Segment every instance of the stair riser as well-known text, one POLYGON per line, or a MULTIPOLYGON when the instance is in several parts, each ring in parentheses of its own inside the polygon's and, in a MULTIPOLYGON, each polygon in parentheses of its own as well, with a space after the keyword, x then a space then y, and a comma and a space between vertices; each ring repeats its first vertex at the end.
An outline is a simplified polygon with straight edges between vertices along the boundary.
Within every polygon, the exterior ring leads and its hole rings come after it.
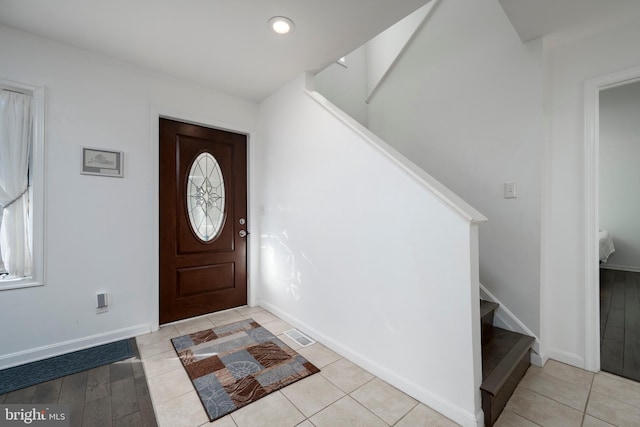
POLYGON ((495 310, 500 306, 493 302, 480 300, 481 324, 481 341, 483 346, 492 339, 493 335, 493 323, 495 310))
POLYGON ((496 421, 503 410, 507 402, 511 396, 530 365, 530 349, 521 359, 507 381, 504 384, 500 390, 494 396, 483 390, 482 393, 482 405, 485 416, 485 427, 493 426, 496 421))
POLYGON ((481 331, 482 345, 484 345, 490 341, 493 336, 493 310, 490 315, 484 316, 482 319, 482 329, 481 331))
POLYGON ((492 338, 493 334, 493 327, 494 311, 491 311, 486 315, 481 318, 481 338, 482 346, 489 342, 492 338))

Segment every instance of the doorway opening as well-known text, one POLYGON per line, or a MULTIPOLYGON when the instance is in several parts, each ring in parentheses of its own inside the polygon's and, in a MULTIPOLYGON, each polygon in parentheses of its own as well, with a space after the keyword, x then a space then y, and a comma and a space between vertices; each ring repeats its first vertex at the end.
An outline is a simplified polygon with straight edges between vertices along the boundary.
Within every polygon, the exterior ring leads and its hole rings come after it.
MULTIPOLYGON (((601 119, 601 98, 603 91, 620 87, 640 81, 640 67, 590 80, 585 83, 585 175, 586 179, 585 206, 586 215, 585 228, 586 307, 585 312, 585 367, 591 371, 614 370, 616 375, 623 375, 624 371, 625 333, 633 342, 633 337, 626 332, 625 323, 632 325, 635 308, 629 304, 630 311, 627 315, 625 302, 628 288, 630 301, 634 292, 639 293, 630 285, 636 279, 626 267, 618 264, 618 272, 601 268, 600 244, 602 236, 610 233, 615 244, 617 232, 599 233, 604 225, 601 210, 602 191, 607 184, 603 184, 601 166, 602 162, 601 119), (615 365, 621 369, 611 368, 615 365)), ((640 312, 637 320, 638 336, 636 354, 640 354, 640 312)), ((628 353, 628 372, 634 371, 632 354, 628 353)), ((604 257, 611 267, 615 268, 614 258, 604 257)), ((618 227, 609 222, 605 227, 618 227)), ((640 376, 640 365, 637 372, 640 376)), ((638 309, 640 311, 640 299, 638 309)))

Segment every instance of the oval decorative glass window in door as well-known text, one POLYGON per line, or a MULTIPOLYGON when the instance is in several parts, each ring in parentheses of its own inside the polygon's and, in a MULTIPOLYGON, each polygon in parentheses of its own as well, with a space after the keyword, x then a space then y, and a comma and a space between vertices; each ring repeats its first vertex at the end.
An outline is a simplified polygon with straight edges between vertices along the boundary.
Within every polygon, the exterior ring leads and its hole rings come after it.
POLYGON ((187 188, 186 192, 188 215, 191 226, 198 238, 205 242, 211 241, 220 234, 224 218, 225 206, 225 193, 224 182, 219 164, 211 154, 205 152, 197 156, 191 166, 187 182, 187 188))

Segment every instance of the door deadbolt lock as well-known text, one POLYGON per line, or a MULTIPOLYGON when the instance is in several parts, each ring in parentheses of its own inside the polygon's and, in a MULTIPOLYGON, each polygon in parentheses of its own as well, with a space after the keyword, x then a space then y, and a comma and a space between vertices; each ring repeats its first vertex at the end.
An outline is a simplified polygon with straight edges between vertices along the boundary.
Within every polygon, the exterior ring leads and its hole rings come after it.
POLYGON ((240 218, 239 220, 239 224, 241 225, 245 225, 246 223, 246 222, 245 218, 240 218))
POLYGON ((240 230, 239 232, 239 236, 243 238, 247 236, 248 232, 244 230, 240 230))

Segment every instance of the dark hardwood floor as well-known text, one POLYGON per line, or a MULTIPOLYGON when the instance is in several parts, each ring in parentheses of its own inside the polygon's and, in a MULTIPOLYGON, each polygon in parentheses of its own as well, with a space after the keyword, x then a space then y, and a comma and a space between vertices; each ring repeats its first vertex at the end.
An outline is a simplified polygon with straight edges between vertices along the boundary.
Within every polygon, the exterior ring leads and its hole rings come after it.
POLYGON ((640 382, 640 273, 600 269, 600 280, 601 370, 640 382))
POLYGON ((156 420, 142 364, 136 349, 136 357, 50 381, 5 394, 0 396, 0 404, 50 404, 55 403, 70 405, 70 427, 91 427, 95 426, 112 427, 134 426, 157 427, 156 420))

